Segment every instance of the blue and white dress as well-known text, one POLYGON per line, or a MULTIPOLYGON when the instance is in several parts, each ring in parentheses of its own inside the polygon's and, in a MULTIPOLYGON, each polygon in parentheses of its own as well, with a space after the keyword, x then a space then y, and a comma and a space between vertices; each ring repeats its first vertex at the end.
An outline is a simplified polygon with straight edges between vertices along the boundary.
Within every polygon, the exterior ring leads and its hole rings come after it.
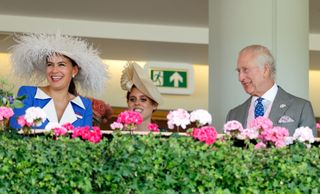
POLYGON ((78 96, 69 102, 60 120, 58 120, 56 110, 54 104, 53 99, 44 92, 39 88, 34 86, 22 86, 19 90, 17 96, 21 96, 25 95, 27 97, 23 101, 25 107, 19 108, 14 108, 14 116, 10 120, 10 127, 17 129, 21 128, 17 121, 18 117, 25 114, 26 109, 30 107, 39 107, 43 109, 47 114, 47 118, 45 122, 40 126, 34 128, 37 129, 44 129, 50 123, 56 123, 63 124, 70 123, 76 127, 88 126, 92 127, 92 101, 82 96, 78 96))

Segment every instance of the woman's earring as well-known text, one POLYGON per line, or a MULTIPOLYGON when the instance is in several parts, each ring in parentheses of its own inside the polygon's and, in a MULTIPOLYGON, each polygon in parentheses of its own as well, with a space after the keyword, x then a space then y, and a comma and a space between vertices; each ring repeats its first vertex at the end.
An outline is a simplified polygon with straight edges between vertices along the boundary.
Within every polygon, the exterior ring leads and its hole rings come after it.
POLYGON ((74 76, 76 75, 72 75, 72 78, 76 77, 74 76))

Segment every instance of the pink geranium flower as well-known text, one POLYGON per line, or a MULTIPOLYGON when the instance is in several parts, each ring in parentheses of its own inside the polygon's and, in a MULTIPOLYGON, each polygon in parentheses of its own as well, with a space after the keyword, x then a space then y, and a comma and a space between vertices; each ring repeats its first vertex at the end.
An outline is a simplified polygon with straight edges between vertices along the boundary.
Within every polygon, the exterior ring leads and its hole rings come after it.
POLYGON ((117 118, 117 121, 111 124, 111 128, 116 129, 126 129, 131 131, 136 129, 137 127, 137 125, 141 124, 143 120, 141 113, 133 111, 124 111, 120 113, 117 118), (122 128, 121 126, 122 124, 122 128))
POLYGON ((70 123, 66 123, 61 126, 65 128, 69 131, 73 131, 75 127, 70 123))
POLYGON ((62 136, 66 134, 67 134, 67 129, 63 127, 56 127, 58 128, 54 128, 54 135, 57 136, 62 136))
POLYGON ((205 127, 198 128, 194 128, 191 134, 192 136, 200 141, 204 142, 209 145, 214 144, 216 140, 218 135, 215 128, 210 126, 203 126, 205 127))
POLYGON ((123 124, 121 123, 119 123, 115 121, 116 122, 113 122, 110 126, 112 130, 122 130, 123 128, 123 124))
POLYGON ((32 123, 27 122, 27 121, 24 116, 20 116, 18 119, 18 124, 22 127, 26 127, 24 126, 29 127, 30 127, 34 124, 31 122, 32 123))
POLYGON ((45 130, 52 130, 54 135, 57 137, 66 135, 68 132, 72 132, 74 128, 74 126, 70 123, 66 123, 62 125, 58 124, 60 123, 53 122, 49 122, 46 126, 45 130))
POLYGON ((274 127, 272 122, 270 119, 263 117, 259 117, 255 119, 249 124, 249 128, 243 129, 241 128, 239 123, 233 121, 225 124, 224 129, 227 134, 231 133, 234 131, 241 131, 234 136, 238 138, 239 139, 255 139, 260 143, 256 144, 256 148, 260 148, 270 146, 274 146, 278 148, 285 146, 289 135, 288 129, 281 127, 276 126, 274 127))
POLYGON ((261 142, 260 142, 255 145, 255 149, 267 148, 265 147, 267 147, 265 143, 261 142))
POLYGON ((241 139, 257 139, 259 136, 259 130, 255 128, 245 128, 247 129, 243 129, 240 134, 239 136, 244 137, 241 139))
POLYGON ((72 138, 80 137, 84 140, 87 140, 88 139, 88 135, 90 128, 89 126, 86 126, 82 127, 78 127, 74 128, 72 136, 72 138))
POLYGON ((263 131, 262 132, 260 136, 260 138, 264 143, 268 142, 272 144, 273 145, 278 148, 283 147, 286 145, 285 140, 285 138, 289 136, 289 133, 287 129, 286 128, 275 126, 277 127, 270 128, 263 131))
POLYGON ((94 130, 90 130, 87 136, 88 141, 92 142, 93 143, 99 143, 101 141, 102 137, 102 133, 99 127, 95 126, 92 129, 94 130))
POLYGON ((263 117, 257 117, 256 119, 252 120, 250 124, 249 125, 250 128, 253 128, 261 130, 261 131, 272 128, 273 126, 273 124, 271 120, 267 118, 263 117))
POLYGON ((149 131, 154 132, 159 132, 160 131, 158 125, 155 123, 149 123, 148 126, 149 131))
POLYGON ((117 121, 118 123, 122 123, 126 125, 137 125, 141 124, 143 119, 142 118, 141 113, 133 111, 123 111, 125 112, 121 112, 118 116, 117 121))
POLYGON ((4 119, 8 119, 7 120, 14 115, 14 113, 12 109, 13 108, 7 107, 0 107, 0 121, 3 121, 4 119))
POLYGON ((102 133, 99 127, 95 126, 91 128, 93 129, 91 131, 89 126, 85 126, 83 127, 78 127, 73 130, 72 138, 80 137, 81 138, 84 140, 87 140, 93 143, 97 143, 101 141, 102 137, 102 133))
POLYGON ((228 121, 225 125, 224 123, 224 133, 229 135, 234 136, 242 132, 243 131, 243 127, 241 123, 240 122, 235 120, 230 120, 232 121, 228 121))

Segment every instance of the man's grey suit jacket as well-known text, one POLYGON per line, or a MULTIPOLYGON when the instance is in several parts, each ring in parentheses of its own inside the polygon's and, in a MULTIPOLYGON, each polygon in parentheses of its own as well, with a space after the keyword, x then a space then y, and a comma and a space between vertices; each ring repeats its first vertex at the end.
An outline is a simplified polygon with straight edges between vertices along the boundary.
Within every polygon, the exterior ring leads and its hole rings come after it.
MULTIPOLYGON (((289 130, 290 136, 292 136, 296 128, 304 126, 308 126, 313 130, 313 134, 315 137, 317 136, 316 123, 313 110, 310 102, 306 100, 292 95, 288 93, 278 86, 278 91, 275 98, 270 111, 269 118, 273 123, 273 126, 278 126, 287 128, 289 130)), ((227 116, 226 121, 235 120, 239 121, 245 129, 247 125, 247 119, 252 97, 251 97, 242 104, 229 111, 227 116)))

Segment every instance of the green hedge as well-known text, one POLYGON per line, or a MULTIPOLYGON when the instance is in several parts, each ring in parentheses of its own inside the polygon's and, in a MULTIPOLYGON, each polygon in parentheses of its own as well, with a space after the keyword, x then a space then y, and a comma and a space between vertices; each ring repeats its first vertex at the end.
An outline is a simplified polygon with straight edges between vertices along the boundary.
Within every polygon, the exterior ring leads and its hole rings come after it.
POLYGON ((310 149, 306 149, 303 145, 298 144, 280 149, 269 149, 255 150, 253 146, 244 148, 233 146, 231 141, 218 141, 210 146, 194 140, 190 137, 174 136, 168 138, 151 135, 143 136, 115 135, 109 139, 105 137, 100 143, 95 144, 77 139, 62 138, 55 140, 45 136, 31 137, 25 137, 8 134, 0 134, 0 193, 275 193, 320 193, 320 149, 314 146, 310 149))

